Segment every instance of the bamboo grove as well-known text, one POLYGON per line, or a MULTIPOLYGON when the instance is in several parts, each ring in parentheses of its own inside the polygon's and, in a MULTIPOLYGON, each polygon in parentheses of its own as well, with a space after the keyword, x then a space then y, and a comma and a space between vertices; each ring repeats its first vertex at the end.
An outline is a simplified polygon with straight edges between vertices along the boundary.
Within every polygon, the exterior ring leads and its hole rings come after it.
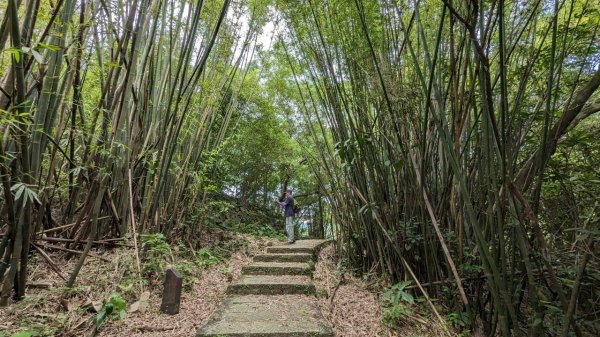
POLYGON ((2 115, 0 148, 2 187, 2 236, 0 244, 0 305, 5 305, 11 293, 17 298, 24 296, 29 253, 32 249, 41 250, 39 244, 32 244, 32 237, 58 235, 70 247, 85 246, 74 271, 57 271, 67 286, 72 286, 94 239, 101 237, 136 237, 136 233, 161 232, 167 235, 194 235, 196 228, 182 226, 182 219, 203 195, 201 188, 206 178, 203 174, 214 164, 214 157, 221 149, 224 136, 256 47, 256 38, 266 14, 264 6, 233 1, 93 0, 10 0, 1 10, 0 43, 2 47, 0 108, 2 115))
POLYGON ((562 213, 542 206, 541 192, 549 187, 549 166, 567 136, 583 126, 593 129, 600 109, 599 4, 593 1, 474 1, 310 0, 300 3, 278 2, 279 14, 286 24, 276 50, 285 65, 279 72, 289 80, 294 102, 289 104, 303 121, 305 154, 323 192, 328 196, 337 225, 338 251, 363 273, 378 271, 397 281, 409 278, 436 318, 444 319, 433 298, 445 298, 451 312, 469 327, 480 321, 488 335, 569 336, 595 335, 593 314, 598 310, 597 253, 598 211, 594 196, 600 191, 594 167, 590 167, 592 177, 583 183, 592 201, 578 206, 578 216, 556 228, 545 215, 562 213))
POLYGON ((72 287, 95 239, 128 237, 135 242, 139 234, 161 232, 173 239, 198 236, 199 226, 185 221, 211 193, 235 190, 242 205, 254 202, 271 208, 279 184, 301 186, 305 197, 298 199, 317 226, 308 232, 332 234, 346 267, 364 274, 376 274, 391 282, 412 280, 412 288, 443 327, 450 321, 472 331, 481 325, 487 335, 568 336, 598 335, 599 328, 600 272, 598 257, 600 170, 600 90, 600 5, 594 0, 470 1, 448 0, 168 0, 9 0, 0 4, 0 180, 0 306, 24 296, 29 255, 34 250, 47 259, 40 237, 52 237, 82 251, 75 270, 55 271, 72 287), (272 20, 274 47, 263 51, 256 43, 267 21, 272 20), (299 141, 291 145, 281 131, 299 141))

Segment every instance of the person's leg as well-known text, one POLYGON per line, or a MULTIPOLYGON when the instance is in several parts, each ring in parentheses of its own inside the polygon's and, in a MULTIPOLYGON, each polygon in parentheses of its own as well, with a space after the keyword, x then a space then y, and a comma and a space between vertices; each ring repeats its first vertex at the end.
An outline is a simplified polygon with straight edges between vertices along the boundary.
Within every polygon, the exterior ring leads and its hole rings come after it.
POLYGON ((294 242, 296 241, 295 236, 295 225, 294 216, 291 216, 290 218, 291 234, 292 242, 294 242))
POLYGON ((294 230, 293 217, 289 216, 290 217, 286 217, 286 225, 287 239, 288 243, 292 243, 295 241, 294 238, 294 230))

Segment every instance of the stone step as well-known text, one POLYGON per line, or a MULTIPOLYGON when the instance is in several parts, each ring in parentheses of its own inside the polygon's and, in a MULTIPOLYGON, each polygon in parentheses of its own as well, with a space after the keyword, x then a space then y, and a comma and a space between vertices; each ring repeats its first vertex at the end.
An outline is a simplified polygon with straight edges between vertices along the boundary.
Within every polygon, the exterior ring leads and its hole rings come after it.
POLYGON ((229 294, 223 304, 206 324, 198 330, 196 337, 257 337, 261 336, 274 337, 334 337, 333 333, 327 325, 316 304, 316 297, 305 295, 309 293, 314 294, 315 290, 310 278, 314 264, 305 262, 308 257, 317 257, 316 252, 327 240, 302 240, 290 245, 268 248, 269 257, 263 256, 256 258, 255 262, 242 268, 242 278, 229 286, 228 290, 229 294), (283 295, 275 295, 280 292, 297 292, 303 294, 283 295), (237 295, 254 292, 260 292, 267 295, 237 295), (300 257, 293 255, 305 255, 300 263, 300 257))
POLYGON ((292 245, 286 246, 281 246, 267 247, 267 253, 270 254, 311 254, 315 253, 313 248, 305 247, 296 247, 295 248, 293 244, 292 245))
POLYGON ((313 259, 313 254, 300 254, 269 254, 255 255, 253 261, 256 262, 290 262, 307 263, 313 259))
POLYGON ((279 254, 283 253, 285 254, 296 253, 311 254, 316 254, 322 245, 328 242, 327 240, 299 240, 292 244, 269 247, 267 249, 267 253, 272 254, 279 254))
POLYGON ((227 291, 229 294, 248 295, 276 295, 297 294, 314 295, 316 292, 315 287, 308 276, 292 276, 254 275, 243 275, 239 280, 232 283, 228 286, 227 291))
POLYGON ((306 263, 298 263, 288 262, 284 263, 276 262, 255 262, 243 267, 242 272, 243 275, 303 275, 310 276, 312 273, 312 268, 306 263))
POLYGON ((229 297, 208 322, 197 333, 196 337, 252 337, 256 336, 283 337, 334 337, 333 333, 323 319, 315 302, 315 298, 299 295, 264 296, 260 295, 239 296, 229 297))

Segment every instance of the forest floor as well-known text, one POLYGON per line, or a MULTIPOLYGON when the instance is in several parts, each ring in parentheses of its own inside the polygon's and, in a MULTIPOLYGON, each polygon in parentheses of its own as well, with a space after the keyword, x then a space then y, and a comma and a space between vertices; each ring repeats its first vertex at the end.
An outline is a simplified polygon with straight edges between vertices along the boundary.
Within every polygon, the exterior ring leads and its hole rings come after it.
MULTIPOLYGON (((142 292, 131 279, 131 271, 135 269, 135 254, 132 248, 116 248, 95 252, 100 258, 88 257, 73 289, 64 288, 64 282, 41 257, 35 257, 31 264, 29 283, 25 299, 0 310, 0 337, 57 336, 193 336, 198 328, 202 326, 217 308, 224 298, 227 284, 240 277, 242 267, 251 262, 252 256, 263 252, 266 247, 280 242, 274 239, 234 233, 221 234, 216 238, 209 236, 207 240, 221 240, 232 251, 228 260, 214 265, 196 268, 187 274, 181 299, 180 313, 174 316, 165 315, 159 311, 162 291, 162 279, 150 280, 142 292), (122 319, 115 314, 112 320, 106 320, 102 328, 98 329, 95 322, 98 312, 106 309, 106 304, 115 293, 127 303, 127 312, 122 319)), ((438 324, 426 323, 428 318, 409 319, 394 330, 383 324, 380 318, 383 310, 379 297, 385 286, 377 281, 353 277, 341 272, 332 247, 327 247, 321 251, 319 260, 315 267, 314 280, 319 298, 318 302, 323 315, 334 331, 336 336, 440 336, 442 331, 438 324)), ((67 259, 63 252, 48 252, 51 258, 64 274, 73 269, 77 258, 67 259)))
POLYGON ((315 267, 314 280, 319 298, 319 306, 323 315, 332 328, 336 336, 352 337, 365 336, 419 336, 423 337, 444 336, 445 334, 441 326, 427 317, 421 316, 416 312, 408 315, 393 329, 382 323, 381 317, 384 309, 379 296, 390 285, 377 278, 360 278, 341 271, 338 264, 339 259, 335 256, 334 248, 330 245, 324 248, 320 253, 319 260, 315 267))

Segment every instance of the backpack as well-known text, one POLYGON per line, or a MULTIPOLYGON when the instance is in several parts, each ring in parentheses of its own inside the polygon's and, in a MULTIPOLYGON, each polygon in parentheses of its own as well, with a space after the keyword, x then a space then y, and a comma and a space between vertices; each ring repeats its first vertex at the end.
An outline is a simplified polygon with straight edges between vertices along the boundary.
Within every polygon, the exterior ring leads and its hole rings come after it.
POLYGON ((299 203, 295 200, 294 199, 293 213, 296 214, 300 212, 300 207, 299 203))

